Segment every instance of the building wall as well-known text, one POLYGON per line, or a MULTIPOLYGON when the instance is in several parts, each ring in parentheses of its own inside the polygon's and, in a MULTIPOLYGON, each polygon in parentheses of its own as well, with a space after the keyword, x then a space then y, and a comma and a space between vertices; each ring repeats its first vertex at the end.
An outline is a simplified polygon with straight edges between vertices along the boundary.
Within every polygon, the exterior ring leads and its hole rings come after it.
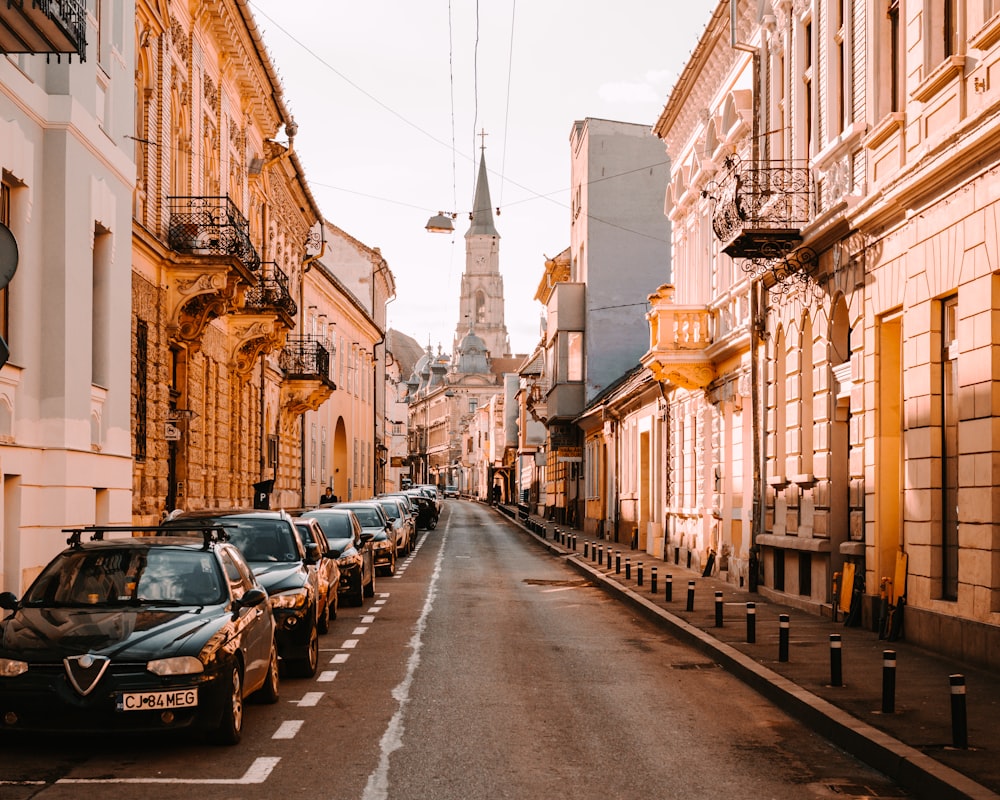
POLYGON ((131 36, 132 3, 123 3, 109 9, 99 32, 91 19, 87 29, 88 59, 53 57, 44 54, 7 56, 0 60, 0 166, 10 205, 4 221, 18 243, 18 267, 8 287, 9 315, 4 335, 11 354, 0 375, 0 588, 20 594, 49 558, 65 546, 64 526, 130 522, 131 484, 130 441, 129 274, 134 152, 129 142, 135 102, 132 68, 135 44, 131 36))

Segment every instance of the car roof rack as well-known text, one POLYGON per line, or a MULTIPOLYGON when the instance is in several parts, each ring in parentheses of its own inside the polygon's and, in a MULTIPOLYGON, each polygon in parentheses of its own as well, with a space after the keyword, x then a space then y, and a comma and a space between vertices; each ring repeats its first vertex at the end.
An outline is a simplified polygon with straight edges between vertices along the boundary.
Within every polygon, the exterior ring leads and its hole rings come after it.
MULTIPOLYGON (((96 525, 73 528, 64 528, 62 532, 71 534, 67 540, 67 545, 76 548, 80 547, 83 535, 90 534, 90 541, 104 541, 104 533, 160 533, 166 531, 173 535, 177 534, 177 526, 170 527, 159 525, 150 526, 132 525, 96 525)), ((193 537, 200 533, 203 540, 203 549, 208 549, 215 543, 228 541, 229 535, 223 524, 215 522, 205 523, 198 523, 192 520, 190 527, 193 537)))

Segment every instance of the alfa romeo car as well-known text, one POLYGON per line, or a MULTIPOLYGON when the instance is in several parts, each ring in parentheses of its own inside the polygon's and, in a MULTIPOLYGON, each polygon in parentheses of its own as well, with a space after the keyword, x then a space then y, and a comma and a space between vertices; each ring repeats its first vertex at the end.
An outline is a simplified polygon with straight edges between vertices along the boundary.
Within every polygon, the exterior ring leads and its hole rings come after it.
POLYGON ((244 717, 244 699, 253 693, 271 704, 278 701, 278 658, 274 638, 275 623, 266 594, 237 548, 227 543, 221 530, 205 530, 201 537, 155 537, 155 529, 94 527, 69 530, 68 547, 48 564, 19 599, 11 592, 0 593, 0 607, 7 612, 0 623, 0 732, 146 732, 188 729, 202 731, 221 744, 235 744, 241 739, 244 717))

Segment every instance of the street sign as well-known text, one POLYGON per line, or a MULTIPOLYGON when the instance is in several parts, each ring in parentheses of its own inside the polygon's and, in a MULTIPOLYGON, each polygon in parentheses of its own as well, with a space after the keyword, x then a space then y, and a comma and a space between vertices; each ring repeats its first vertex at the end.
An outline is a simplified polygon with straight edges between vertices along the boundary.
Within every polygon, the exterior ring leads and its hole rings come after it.
POLYGON ((181 438, 181 432, 179 428, 168 422, 165 425, 165 431, 164 436, 167 441, 179 441, 181 438))

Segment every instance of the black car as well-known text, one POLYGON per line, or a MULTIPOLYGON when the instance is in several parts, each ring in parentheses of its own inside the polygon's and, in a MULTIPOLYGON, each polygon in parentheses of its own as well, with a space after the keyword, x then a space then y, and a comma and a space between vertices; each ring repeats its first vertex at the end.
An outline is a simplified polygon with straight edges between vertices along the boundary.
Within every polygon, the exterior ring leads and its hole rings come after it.
POLYGON ((315 519, 294 518, 295 526, 307 555, 307 560, 317 577, 317 587, 320 597, 320 606, 318 628, 323 635, 329 631, 330 621, 338 617, 340 572, 337 560, 332 555, 329 543, 321 527, 315 519))
POLYGON ((362 605, 365 596, 374 596, 375 584, 374 555, 372 545, 372 535, 363 533, 360 523, 352 511, 343 508, 323 507, 301 512, 300 517, 316 519, 326 535, 332 550, 336 554, 341 575, 340 590, 355 605, 362 605))
POLYGON ((432 530, 436 528, 439 516, 439 509, 436 500, 431 498, 422 490, 418 488, 411 488, 403 492, 412 499, 410 500, 416 502, 418 509, 417 526, 426 530, 432 530))
POLYGON ((361 526, 363 534, 368 533, 373 534, 371 542, 375 571, 390 577, 396 573, 397 548, 394 528, 382 506, 377 500, 361 500, 354 502, 337 503, 334 508, 345 508, 353 512, 361 526))
POLYGON ((0 732, 141 732, 189 729, 207 732, 217 743, 234 744, 240 740, 244 717, 244 699, 253 693, 269 703, 278 701, 278 657, 274 639, 275 623, 266 594, 237 548, 227 543, 218 531, 205 531, 200 538, 154 536, 155 529, 91 527, 70 531, 69 546, 45 567, 19 600, 10 592, 0 593, 0 607, 10 612, 0 623, 0 732))
POLYGON ((316 570, 309 569, 319 556, 306 554, 291 516, 283 510, 207 509, 207 510, 179 512, 163 524, 173 530, 190 530, 211 523, 224 527, 232 544, 239 548, 268 595, 276 623, 276 642, 282 669, 292 676, 310 677, 316 674, 319 659, 320 595, 316 570))

